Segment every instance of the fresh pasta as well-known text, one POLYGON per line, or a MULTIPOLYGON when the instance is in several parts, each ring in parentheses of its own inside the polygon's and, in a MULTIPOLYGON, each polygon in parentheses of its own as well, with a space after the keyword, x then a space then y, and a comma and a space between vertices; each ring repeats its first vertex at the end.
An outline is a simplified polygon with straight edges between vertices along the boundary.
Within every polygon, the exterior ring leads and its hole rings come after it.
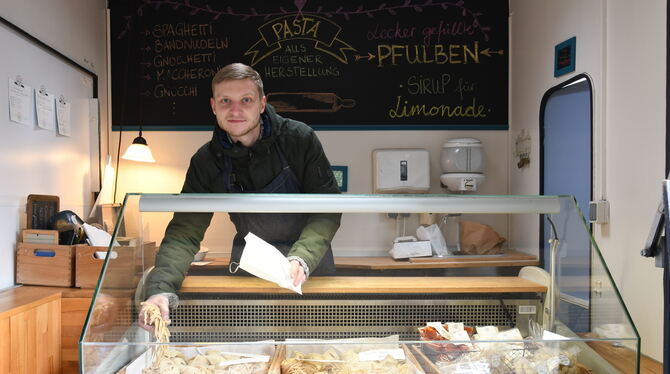
MULTIPOLYGON (((237 363, 237 361, 248 356, 243 354, 228 353, 224 354, 215 350, 209 350, 202 354, 198 354, 188 360, 183 353, 173 349, 169 349, 167 345, 162 344, 155 349, 151 366, 143 369, 142 374, 259 374, 266 373, 268 368, 268 362, 247 362, 237 363)), ((161 316, 160 310, 155 304, 142 303, 144 316, 147 325, 154 325, 156 340, 161 343, 169 343, 170 333, 166 323, 161 316)))
POLYGON ((409 372, 409 368, 404 360, 397 360, 390 356, 386 356, 383 360, 365 361, 360 361, 358 353, 352 350, 348 350, 340 354, 333 349, 329 349, 322 354, 316 353, 305 354, 300 352, 295 352, 291 358, 284 360, 281 364, 282 374, 405 374, 409 372))
MULTIPOLYGON (((145 323, 154 327, 154 332, 157 342, 162 343, 169 343, 170 332, 165 321, 162 317, 160 309, 157 305, 150 303, 142 302, 141 304, 145 323)), ((167 345, 160 345, 154 352, 154 363, 161 357, 165 356, 167 349, 167 345)))
POLYGON ((179 351, 170 349, 166 351, 166 355, 161 358, 150 367, 143 370, 142 374, 160 374, 164 373, 177 374, 263 374, 267 373, 269 362, 257 362, 235 363, 239 360, 248 356, 241 354, 223 354, 215 350, 208 350, 204 355, 200 354, 188 359, 179 351))

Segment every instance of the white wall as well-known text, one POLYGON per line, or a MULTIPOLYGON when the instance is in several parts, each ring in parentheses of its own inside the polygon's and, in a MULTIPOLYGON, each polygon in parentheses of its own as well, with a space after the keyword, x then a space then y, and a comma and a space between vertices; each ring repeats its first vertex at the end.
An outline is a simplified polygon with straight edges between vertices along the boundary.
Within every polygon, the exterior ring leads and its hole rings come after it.
MULTIPOLYGON (((92 71, 98 75, 101 129, 106 129, 108 111, 107 100, 107 86, 106 31, 106 0, 53 0, 49 1, 35 0, 0 0, 0 16, 13 23, 76 62, 92 71)), ((102 131, 102 154, 107 154, 106 132, 102 131)))
MULTIPOLYGON (((75 150, 64 149, 54 152, 57 146, 56 135, 52 137, 48 154, 36 146, 39 141, 31 141, 30 136, 22 136, 25 146, 18 152, 10 154, 4 146, 0 166, 0 173, 3 182, 0 186, 0 214, 3 224, 0 230, 0 290, 14 285, 14 265, 16 242, 20 229, 25 228, 25 207, 27 195, 31 193, 60 195, 61 199, 61 209, 70 209, 81 215, 88 213, 91 189, 97 185, 97 161, 87 157, 72 159, 71 155, 75 150), (76 169, 81 180, 63 181, 56 169, 44 172, 50 165, 61 165, 65 163, 70 168, 76 169), (23 172, 15 173, 17 165, 23 172)), ((106 88, 105 14, 106 0, 87 1, 67 0, 48 1, 32 0, 20 1, 0 0, 0 15, 60 52, 97 74, 99 79, 102 129, 106 129, 106 88)), ((89 141, 89 136, 83 136, 83 147, 94 149, 93 154, 97 154, 97 140, 89 141)), ((43 68, 45 61, 39 60, 26 66, 26 71, 43 68)), ((2 71, 3 79, 7 83, 7 76, 16 72, 2 71)), ((87 133, 97 134, 98 129, 87 129, 87 133)), ((27 82, 34 77, 24 77, 27 82)), ((13 52, 6 49, 5 54, 13 52)), ((35 133, 36 137, 44 135, 35 133)))
MULTIPOLYGON (((667 2, 660 0, 645 1, 621 0, 556 1, 548 0, 510 0, 512 44, 512 102, 510 136, 511 143, 525 128, 532 136, 531 167, 520 170, 510 165, 510 194, 536 194, 539 190, 539 121, 540 101, 546 90, 584 71, 592 79, 594 90, 594 197, 610 200, 611 223, 595 227, 594 235, 642 338, 642 352, 658 360, 662 359, 662 270, 654 268, 653 261, 640 257, 639 252, 647 236, 652 217, 659 200, 664 169, 665 147, 665 19, 667 2), (576 72, 557 78, 553 77, 554 46, 573 36, 577 37, 576 72)), ((512 221, 513 239, 537 232, 537 223, 512 221)))
MULTIPOLYGON (((509 160, 506 131, 319 131, 318 135, 332 164, 349 166, 348 193, 372 193, 372 151, 377 148, 424 148, 430 151, 431 193, 446 193, 439 185, 440 168, 439 157, 442 146, 447 139, 458 137, 476 137, 482 141, 486 150, 487 180, 478 192, 482 194, 507 194, 507 167, 509 160)), ((142 132, 157 159, 157 164, 145 164, 121 159, 116 202, 122 202, 125 192, 159 192, 172 193, 180 191, 185 173, 191 156, 200 146, 211 139, 211 132, 146 132, 142 132)), ((345 217, 333 243, 334 250, 337 255, 363 256, 367 255, 384 254, 389 250, 396 231, 395 221, 380 215, 373 220, 352 216, 345 217), (350 240, 359 237, 364 233, 372 233, 365 243, 365 248, 360 248, 361 240, 350 240)), ((234 231, 225 214, 217 215, 202 244, 215 252, 227 252, 234 231)), ((170 218, 168 214, 151 213, 147 228, 151 240, 160 241, 170 218)), ((504 236, 507 232, 507 218, 488 215, 476 219, 492 226, 504 236)), ((137 133, 133 132, 122 134, 121 153, 126 149, 137 133)), ((408 234, 418 226, 416 214, 407 220, 408 234)), ((112 136, 113 149, 115 153, 119 132, 114 132, 112 136)))
POLYGON ((623 294, 625 301, 642 337, 642 351, 658 360, 662 359, 663 294, 662 287, 662 270, 654 267, 652 260, 641 257, 639 253, 649 231, 652 218, 661 197, 661 182, 664 178, 665 157, 666 63, 666 0, 651 0, 642 2, 614 0, 607 3, 606 83, 607 93, 605 108, 606 153, 604 159, 606 196, 611 204, 611 224, 606 227, 599 228, 596 232, 596 239, 603 249, 604 255, 623 294))
MULTIPOLYGON (((598 131, 601 121, 603 87, 602 82, 602 56, 603 0, 590 0, 586 1, 572 0, 564 1, 540 0, 510 0, 511 48, 511 80, 510 143, 514 144, 515 140, 524 130, 531 136, 530 167, 520 169, 516 167, 516 160, 512 160, 510 167, 510 194, 539 194, 539 116, 541 99, 548 89, 577 74, 587 72, 591 79, 594 87, 594 139, 599 139, 598 131), (553 77, 553 61, 555 45, 577 35, 577 64, 575 72, 563 76, 558 79, 553 77)), ((538 220, 534 217, 526 217, 516 216, 511 219, 512 240, 520 248, 533 253, 537 245, 538 220)), ((599 156, 595 155, 594 164, 598 162, 599 156)), ((599 182, 596 176, 596 190, 599 182)))

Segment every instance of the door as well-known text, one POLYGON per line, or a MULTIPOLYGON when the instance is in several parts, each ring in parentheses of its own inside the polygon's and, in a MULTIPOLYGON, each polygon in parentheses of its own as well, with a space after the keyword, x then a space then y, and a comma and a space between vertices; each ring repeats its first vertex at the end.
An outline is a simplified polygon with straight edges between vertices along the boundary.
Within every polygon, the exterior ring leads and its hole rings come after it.
MULTIPOLYGON (((542 100, 540 121, 541 145, 540 193, 544 195, 573 195, 581 212, 588 212, 588 206, 592 198, 592 87, 588 76, 582 74, 547 91, 542 100)), ((557 318, 569 322, 574 331, 588 331, 590 292, 590 268, 591 250, 590 237, 583 228, 584 222, 580 220, 569 220, 565 222, 552 222, 557 228, 559 243, 557 254, 557 268, 562 270, 557 276, 561 300, 557 312, 557 318)), ((550 270, 551 256, 548 240, 551 236, 550 223, 544 218, 543 223, 541 260, 546 270, 550 270)))

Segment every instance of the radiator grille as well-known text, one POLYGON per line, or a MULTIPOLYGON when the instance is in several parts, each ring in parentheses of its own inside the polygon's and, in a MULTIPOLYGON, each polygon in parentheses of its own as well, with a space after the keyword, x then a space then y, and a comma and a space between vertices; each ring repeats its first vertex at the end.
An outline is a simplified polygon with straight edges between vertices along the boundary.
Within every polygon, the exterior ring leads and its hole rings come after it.
POLYGON ((518 314, 519 305, 539 305, 539 300, 490 300, 278 300, 183 300, 171 314, 171 329, 173 341, 187 342, 238 341, 248 341, 270 339, 307 338, 333 339, 372 336, 385 336, 397 334, 404 340, 418 340, 417 328, 431 321, 446 321, 462 322, 470 326, 494 325, 499 326, 517 326, 519 318, 527 318, 518 314))

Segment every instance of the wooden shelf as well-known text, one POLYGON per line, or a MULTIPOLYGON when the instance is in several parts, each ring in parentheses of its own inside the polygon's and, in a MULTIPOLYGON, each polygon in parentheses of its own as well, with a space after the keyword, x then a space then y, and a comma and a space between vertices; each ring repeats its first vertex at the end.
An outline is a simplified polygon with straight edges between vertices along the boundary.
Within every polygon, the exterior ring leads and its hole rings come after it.
MULTIPOLYGON (((339 277, 335 276, 325 277, 310 277, 302 287, 303 294, 352 294, 375 293, 499 293, 546 292, 547 287, 520 277, 339 277)), ((292 291, 282 288, 275 284, 256 277, 236 276, 187 276, 184 281, 180 292, 185 293, 205 292, 218 293, 292 293, 292 291)))
POLYGON ((395 260, 389 256, 379 257, 335 257, 336 268, 349 269, 385 270, 396 269, 434 269, 457 268, 482 267, 510 267, 537 266, 539 262, 536 256, 529 255, 515 251, 507 251, 505 254, 489 256, 453 256, 441 258, 431 257, 412 258, 403 260, 395 260))
MULTIPOLYGON (((536 256, 529 255, 521 252, 509 250, 505 254, 488 256, 454 256, 442 258, 431 257, 413 258, 401 260, 395 260, 388 256, 334 257, 336 269, 385 270, 412 269, 436 269, 459 268, 486 267, 512 267, 537 266, 539 262, 536 256)), ((205 260, 212 262, 204 267, 208 268, 217 267, 227 268, 229 263, 229 257, 220 257, 218 258, 208 258, 205 260)))
MULTIPOLYGON (((595 339, 585 343, 587 344, 614 367, 624 373, 632 371, 636 359, 635 352, 625 346, 612 344, 612 341, 598 341, 599 336, 590 332, 576 334, 583 339, 595 339)), ((650 374, 659 374, 663 373, 663 364, 647 356, 640 354, 640 368, 639 373, 650 374)))

